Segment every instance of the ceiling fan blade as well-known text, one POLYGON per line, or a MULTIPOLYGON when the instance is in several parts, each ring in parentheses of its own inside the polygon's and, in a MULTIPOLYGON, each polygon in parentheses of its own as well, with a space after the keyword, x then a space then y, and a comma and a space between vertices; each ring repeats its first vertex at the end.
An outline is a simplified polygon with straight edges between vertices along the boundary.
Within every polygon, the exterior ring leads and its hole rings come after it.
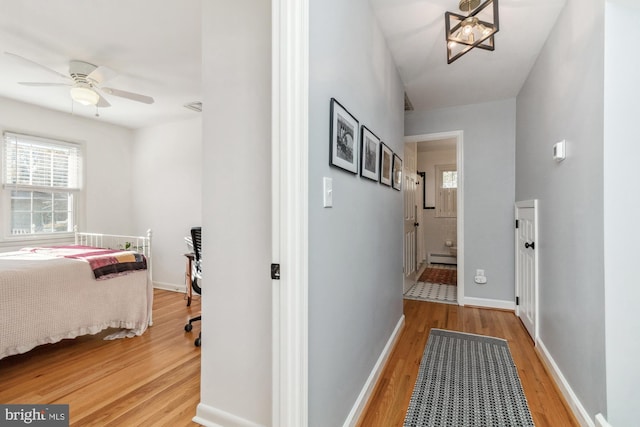
POLYGON ((100 108, 106 108, 111 106, 111 105, 104 97, 99 94, 99 100, 96 106, 100 108))
POLYGON ((143 95, 125 91, 117 89, 102 87, 101 90, 111 95, 120 97, 143 103, 150 104, 154 104, 154 99, 151 97, 143 95))
POLYGON ((38 87, 55 86, 71 86, 71 84, 67 83, 56 83, 36 82, 18 82, 18 84, 26 86, 38 87))
POLYGON ((101 84, 109 80, 110 80, 118 75, 118 73, 111 69, 105 66, 99 66, 87 76, 87 78, 96 82, 97 84, 101 84))
POLYGON ((69 80, 71 79, 68 75, 62 74, 50 68, 29 59, 23 57, 19 55, 5 51, 4 53, 17 59, 27 63, 38 67, 49 72, 50 73, 54 74, 59 77, 69 80))

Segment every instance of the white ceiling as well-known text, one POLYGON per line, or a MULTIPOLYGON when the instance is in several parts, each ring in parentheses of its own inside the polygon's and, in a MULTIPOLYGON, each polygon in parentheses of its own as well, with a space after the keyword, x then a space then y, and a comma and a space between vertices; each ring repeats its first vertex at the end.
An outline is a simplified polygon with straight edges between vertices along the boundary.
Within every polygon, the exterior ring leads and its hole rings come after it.
MULTIPOLYGON (((67 87, 30 87, 19 85, 17 81, 46 82, 64 82, 61 78, 40 68, 25 63, 2 53, 7 51, 27 58, 63 74, 68 74, 68 61, 74 59, 108 67, 119 74, 104 86, 152 96, 156 103, 149 105, 109 95, 103 95, 113 106, 99 110, 100 120, 132 128, 138 128, 182 118, 195 117, 197 113, 183 108, 184 104, 201 100, 201 31, 200 0, 47 0, 0 0, 0 96, 19 100, 70 113, 72 106, 67 87)), ((73 108, 76 115, 94 117, 97 109, 76 104, 73 108)))
MULTIPOLYGON (((29 87, 17 84, 18 81, 62 82, 56 75, 1 53, 6 51, 28 58, 60 73, 67 74, 69 60, 74 59, 109 67, 120 74, 105 86, 155 97, 155 104, 148 105, 108 95, 104 95, 113 106, 99 110, 99 120, 133 128, 139 128, 199 114, 183 108, 184 104, 201 100, 201 0, 0 0, 0 95, 49 108, 71 113, 72 106, 67 87, 29 87)), ((494 53, 476 48, 449 66, 446 61, 444 26, 444 11, 458 12, 458 0, 371 0, 411 102, 417 111, 516 97, 563 5, 566 0, 500 0, 500 30, 496 35, 494 53)), ((95 118, 95 108, 74 104, 73 114, 95 118)))
POLYGON ((499 31, 495 36, 495 51, 474 49, 451 64, 447 64, 446 53, 444 13, 448 11, 464 14, 458 8, 459 0, 370 0, 373 6, 397 66, 408 96, 415 110, 426 110, 478 103, 515 97, 522 86, 566 0, 499 0, 499 31))

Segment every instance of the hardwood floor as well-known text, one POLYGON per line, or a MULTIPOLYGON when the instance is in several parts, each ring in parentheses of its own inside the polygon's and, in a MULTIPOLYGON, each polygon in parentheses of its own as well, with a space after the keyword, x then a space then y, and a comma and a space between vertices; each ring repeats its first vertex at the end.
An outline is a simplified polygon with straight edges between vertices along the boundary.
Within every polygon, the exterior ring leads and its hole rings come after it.
POLYGON ((518 371, 534 422, 537 427, 580 426, 567 407, 555 384, 538 358, 532 341, 519 320, 512 312, 465 307, 454 305, 404 300, 405 325, 397 344, 382 373, 366 409, 358 423, 360 427, 389 427, 402 426, 418 372, 419 366, 431 327, 499 337, 507 340, 518 371))
POLYGON ((13 356, 0 360, 0 403, 53 404, 70 404, 70 426, 197 426, 192 421, 200 395, 200 350, 192 344, 200 329, 200 322, 195 323, 191 333, 184 332, 184 324, 200 310, 199 299, 195 299, 188 309, 182 294, 155 289, 154 324, 140 337, 110 341, 101 340, 108 332, 63 341, 56 344, 41 346, 25 354, 13 356))
MULTIPOLYGON (((196 426, 192 421, 199 398, 200 376, 200 350, 192 344, 200 329, 198 321, 191 333, 185 333, 183 328, 188 318, 199 312, 199 300, 194 301, 191 308, 186 308, 183 295, 167 291, 155 290, 154 325, 141 337, 111 341, 101 340, 105 333, 38 347, 30 352, 0 360, 0 403, 64 403, 70 405, 71 426, 196 426)), ((388 362, 365 412, 358 425, 362 427, 393 427, 402 425, 430 328, 434 327, 501 337, 508 340, 536 426, 578 426, 537 356, 531 341, 518 319, 510 312, 498 311, 405 300, 405 326, 397 345, 388 362)))

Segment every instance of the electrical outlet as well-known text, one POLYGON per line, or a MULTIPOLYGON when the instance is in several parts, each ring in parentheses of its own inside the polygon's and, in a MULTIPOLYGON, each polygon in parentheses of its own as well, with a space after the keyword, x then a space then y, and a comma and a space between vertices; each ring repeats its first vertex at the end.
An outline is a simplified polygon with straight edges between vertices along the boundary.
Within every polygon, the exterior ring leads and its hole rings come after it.
POLYGON ((476 284, 486 284, 487 282, 487 278, 484 276, 477 275, 474 279, 476 284))

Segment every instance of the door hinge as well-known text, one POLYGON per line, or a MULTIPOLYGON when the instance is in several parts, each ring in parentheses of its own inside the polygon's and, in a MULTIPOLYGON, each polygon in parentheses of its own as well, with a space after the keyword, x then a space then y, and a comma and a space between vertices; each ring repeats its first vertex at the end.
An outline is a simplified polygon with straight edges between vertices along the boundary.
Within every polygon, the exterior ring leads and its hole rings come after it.
POLYGON ((519 221, 517 218, 515 221, 515 228, 518 229, 519 227, 519 221))
POLYGON ((274 264, 276 263, 272 264, 271 265, 271 279, 274 280, 280 280, 280 264, 274 264))
POLYGON ((517 295, 516 300, 516 306, 520 305, 519 304, 519 298, 517 295))

